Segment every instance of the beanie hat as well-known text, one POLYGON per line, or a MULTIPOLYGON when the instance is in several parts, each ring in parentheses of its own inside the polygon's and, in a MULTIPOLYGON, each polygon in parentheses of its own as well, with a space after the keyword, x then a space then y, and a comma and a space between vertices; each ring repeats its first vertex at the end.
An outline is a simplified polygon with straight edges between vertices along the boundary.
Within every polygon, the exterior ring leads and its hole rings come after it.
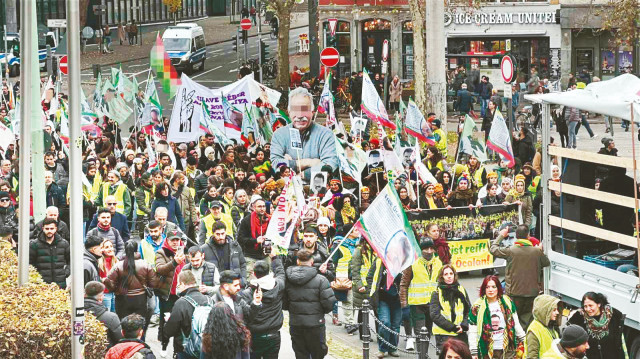
POLYGON ((209 155, 211 155, 215 153, 215 151, 213 147, 209 146, 210 147, 205 148, 204 153, 205 157, 209 157, 209 155))
POLYGON ((370 193, 370 191, 369 187, 365 186, 364 185, 361 189, 361 193, 370 193))
POLYGON ((317 221, 317 225, 326 225, 330 227, 331 225, 330 220, 326 217, 319 217, 317 221))
POLYGON ((434 243, 432 239, 427 237, 423 237, 420 242, 420 247, 421 249, 425 249, 434 247, 434 243))
POLYGON ((586 331, 581 327, 577 325, 571 324, 566 327, 562 332, 562 336, 560 342, 561 345, 566 348, 574 348, 588 341, 588 335, 586 331))
POLYGON ((438 184, 435 184, 434 190, 436 193, 440 193, 444 191, 443 187, 441 183, 436 183, 438 184))
POLYGON ((129 149, 130 150, 126 150, 124 154, 125 154, 125 158, 126 158, 130 155, 135 155, 135 152, 133 150, 129 149))
POLYGON ((612 138, 608 137, 604 137, 601 139, 601 143, 606 147, 608 147, 610 143, 614 141, 612 138))
POLYGON ((441 127, 441 121, 438 119, 434 119, 432 122, 433 125, 439 128, 441 127))
POLYGON ((514 182, 516 185, 518 182, 522 182, 524 184, 526 179, 524 175, 520 174, 516 175, 514 182))
POLYGON ((498 176, 497 172, 493 171, 492 171, 488 173, 487 173, 486 177, 489 178, 497 178, 498 176))

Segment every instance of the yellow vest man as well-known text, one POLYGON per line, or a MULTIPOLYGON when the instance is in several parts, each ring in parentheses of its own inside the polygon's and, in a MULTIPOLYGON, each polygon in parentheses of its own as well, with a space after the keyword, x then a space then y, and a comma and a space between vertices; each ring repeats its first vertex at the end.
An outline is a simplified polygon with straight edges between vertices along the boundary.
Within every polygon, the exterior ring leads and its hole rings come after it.
POLYGON ((204 244, 208 238, 209 238, 213 235, 212 226, 216 221, 220 221, 224 223, 227 229, 227 235, 235 239, 236 227, 230 215, 222 212, 223 204, 219 201, 212 201, 209 213, 200 220, 199 228, 198 241, 200 244, 204 244))
POLYGON ((586 352, 589 348, 588 340, 589 338, 588 334, 585 329, 577 325, 571 325, 567 326, 562 332, 562 339, 556 339, 552 342, 551 347, 539 358, 552 359, 566 359, 583 358, 586 354, 586 352))
POLYGON ((435 119, 431 122, 431 126, 433 134, 435 141, 435 146, 441 153, 443 158, 446 159, 447 157, 447 135, 445 131, 441 129, 441 122, 439 119, 435 119))

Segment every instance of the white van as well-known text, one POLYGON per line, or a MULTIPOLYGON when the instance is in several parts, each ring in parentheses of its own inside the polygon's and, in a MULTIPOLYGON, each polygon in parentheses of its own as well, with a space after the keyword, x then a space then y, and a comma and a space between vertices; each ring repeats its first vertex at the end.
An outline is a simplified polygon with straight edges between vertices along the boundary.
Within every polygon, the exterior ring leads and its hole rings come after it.
POLYGON ((206 58, 206 50, 204 34, 202 27, 194 23, 184 23, 174 26, 170 26, 164 32, 162 37, 165 49, 169 56, 174 67, 179 71, 184 71, 190 74, 192 73, 197 64, 199 64, 199 70, 203 70, 206 58))

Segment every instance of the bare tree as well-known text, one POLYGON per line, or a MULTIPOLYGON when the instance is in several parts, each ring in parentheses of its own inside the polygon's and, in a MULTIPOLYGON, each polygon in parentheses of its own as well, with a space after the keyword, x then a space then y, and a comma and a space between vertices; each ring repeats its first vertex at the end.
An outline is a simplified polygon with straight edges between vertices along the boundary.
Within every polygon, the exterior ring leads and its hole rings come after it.
POLYGON ((413 56, 414 61, 413 65, 414 71, 414 100, 421 111, 425 114, 429 112, 428 109, 426 91, 426 65, 425 42, 425 35, 426 7, 425 0, 409 0, 410 9, 412 17, 413 37, 413 56))
POLYGON ((291 11, 295 4, 295 0, 270 0, 270 5, 274 10, 279 23, 277 52, 278 70, 276 78, 276 88, 281 89, 288 89, 290 80, 289 67, 289 54, 288 50, 289 34, 291 23, 291 11))

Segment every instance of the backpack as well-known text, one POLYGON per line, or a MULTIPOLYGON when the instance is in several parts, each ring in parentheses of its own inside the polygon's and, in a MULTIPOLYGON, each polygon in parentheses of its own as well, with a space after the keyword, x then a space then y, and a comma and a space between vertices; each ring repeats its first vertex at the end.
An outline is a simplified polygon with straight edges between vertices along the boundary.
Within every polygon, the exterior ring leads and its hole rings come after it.
POLYGON ((212 308, 211 298, 207 296, 208 303, 205 305, 199 305, 193 298, 186 296, 183 298, 194 307, 194 311, 192 315, 191 326, 191 331, 189 337, 183 337, 183 346, 185 352, 195 358, 199 358, 202 345, 202 334, 207 323, 209 314, 212 308))

